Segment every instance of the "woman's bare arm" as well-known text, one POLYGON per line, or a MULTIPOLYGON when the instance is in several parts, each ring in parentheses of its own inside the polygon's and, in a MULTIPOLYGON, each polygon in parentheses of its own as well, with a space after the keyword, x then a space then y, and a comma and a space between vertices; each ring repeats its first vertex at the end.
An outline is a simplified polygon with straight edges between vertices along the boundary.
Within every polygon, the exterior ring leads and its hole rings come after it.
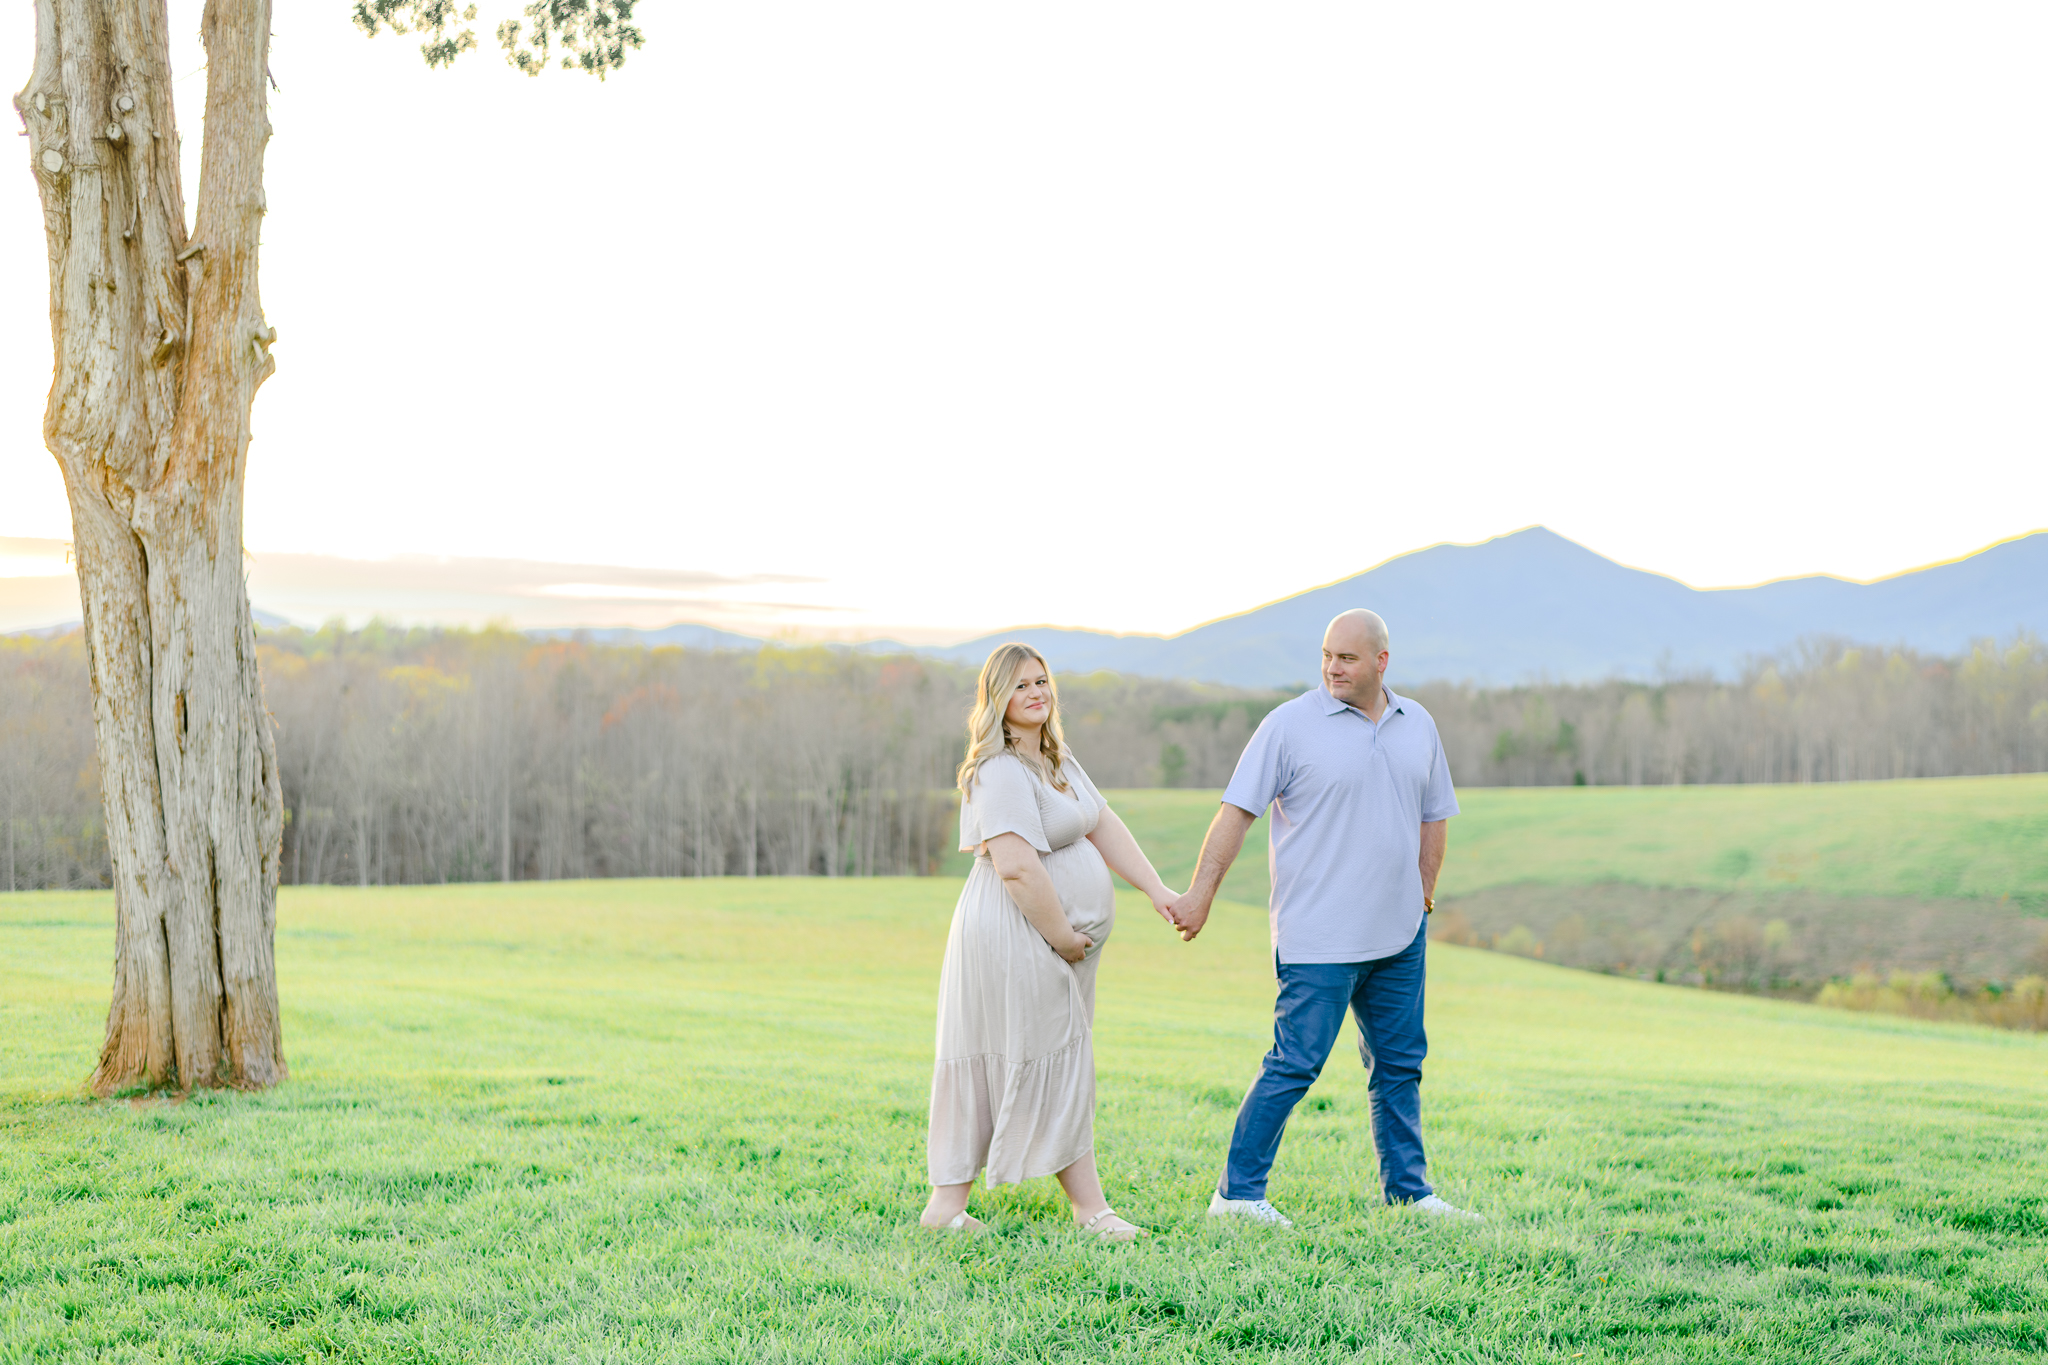
POLYGON ((1087 837, 1096 847, 1106 864, 1129 884, 1152 900, 1156 912, 1170 924, 1174 924, 1172 908, 1178 894, 1166 887, 1133 835, 1112 808, 1104 806, 1094 830, 1087 837))
POLYGON ((1020 835, 1004 832, 986 840, 984 845, 1012 900, 1032 926, 1061 957, 1073 964, 1081 961, 1094 941, 1073 929, 1065 917, 1055 889, 1036 849, 1020 835))

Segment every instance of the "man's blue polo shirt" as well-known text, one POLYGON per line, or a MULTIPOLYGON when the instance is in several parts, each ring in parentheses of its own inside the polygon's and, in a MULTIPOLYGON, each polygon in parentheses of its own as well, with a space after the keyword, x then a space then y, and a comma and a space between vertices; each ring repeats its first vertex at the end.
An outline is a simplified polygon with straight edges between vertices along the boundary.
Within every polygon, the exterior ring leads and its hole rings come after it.
POLYGON ((1349 963, 1391 956, 1411 944, 1425 909, 1419 867, 1420 824, 1446 819, 1460 810, 1435 722, 1418 703, 1386 691, 1387 706, 1378 724, 1319 687, 1270 711, 1241 757, 1223 800, 1256 815, 1272 806, 1270 849, 1272 938, 1279 962, 1349 963))

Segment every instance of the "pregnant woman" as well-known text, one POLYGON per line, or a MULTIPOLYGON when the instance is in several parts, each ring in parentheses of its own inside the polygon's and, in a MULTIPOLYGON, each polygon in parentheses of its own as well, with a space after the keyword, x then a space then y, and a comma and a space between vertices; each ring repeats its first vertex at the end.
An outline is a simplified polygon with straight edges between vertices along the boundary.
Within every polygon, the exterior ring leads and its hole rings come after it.
POLYGON ((1092 1151, 1095 1089, 1092 1029, 1096 967, 1115 918, 1111 868, 1148 896, 1170 925, 1173 899, 1132 836, 1063 744, 1055 685, 1042 657, 1025 644, 999 645, 981 671, 959 783, 962 793, 961 848, 977 854, 952 920, 941 978, 928 1149, 931 1196, 920 1221, 927 1228, 975 1231, 986 1226, 965 1212, 973 1178, 984 1167, 988 1186, 1056 1174, 1083 1231, 1107 1241, 1128 1242, 1144 1233, 1107 1206, 1092 1151))

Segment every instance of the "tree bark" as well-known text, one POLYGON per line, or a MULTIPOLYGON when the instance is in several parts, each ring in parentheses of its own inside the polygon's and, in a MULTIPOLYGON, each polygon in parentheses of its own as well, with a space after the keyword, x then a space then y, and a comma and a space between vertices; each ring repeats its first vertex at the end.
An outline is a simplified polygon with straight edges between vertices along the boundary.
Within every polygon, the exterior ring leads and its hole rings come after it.
POLYGON ((203 161, 192 237, 186 235, 163 0, 38 0, 36 69, 17 99, 47 227, 55 369, 43 434, 65 477, 72 515, 117 912, 113 992, 102 1053, 89 1085, 101 1095, 146 1088, 265 1087, 286 1078, 274 972, 274 925, 283 815, 274 744, 263 701, 242 562, 242 492, 254 393, 275 367, 257 290, 266 112, 269 0, 209 0, 201 21, 208 62, 203 161))

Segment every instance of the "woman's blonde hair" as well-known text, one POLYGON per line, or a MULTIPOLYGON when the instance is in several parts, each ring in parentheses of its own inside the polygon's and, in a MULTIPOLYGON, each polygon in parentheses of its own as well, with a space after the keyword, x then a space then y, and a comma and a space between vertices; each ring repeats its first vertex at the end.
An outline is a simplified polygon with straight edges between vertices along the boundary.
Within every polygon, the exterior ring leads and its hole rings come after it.
POLYGON ((971 798, 971 789, 981 764, 1007 751, 1043 774, 1058 791, 1070 790, 1062 771, 1064 748, 1056 683, 1042 655, 1028 645, 1012 642, 999 645, 987 659, 979 675, 975 705, 969 717, 967 755, 958 770, 957 783, 964 797, 971 798), (1049 715, 1042 728, 1039 743, 1044 762, 1016 750, 1004 719, 1017 669, 1027 658, 1046 671, 1049 694, 1049 715))

